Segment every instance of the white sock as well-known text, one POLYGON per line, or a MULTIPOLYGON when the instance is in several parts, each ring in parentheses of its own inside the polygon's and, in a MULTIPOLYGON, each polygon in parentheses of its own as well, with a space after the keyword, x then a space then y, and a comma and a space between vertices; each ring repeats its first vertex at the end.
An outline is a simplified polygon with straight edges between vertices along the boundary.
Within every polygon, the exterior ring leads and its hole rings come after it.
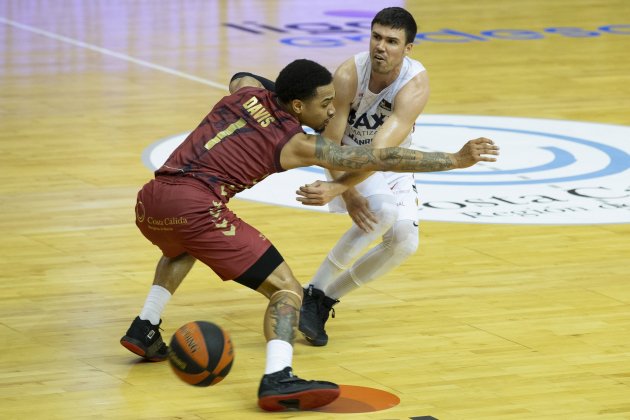
POLYGON ((172 296, 170 292, 162 286, 156 285, 153 284, 147 297, 143 308, 139 316, 143 320, 149 320, 154 325, 158 325, 160 321, 161 315, 166 305, 172 296))
POLYGON ((361 284, 358 280, 353 277, 352 268, 345 271, 334 280, 327 288, 326 295, 332 299, 338 300, 342 297, 361 286, 361 284))
POLYGON ((266 364, 265 375, 283 370, 286 366, 292 366, 293 346, 289 343, 285 341, 277 339, 274 339, 267 342, 266 364))
POLYGON ((321 264, 317 271, 308 285, 313 285, 314 288, 324 291, 326 294, 326 289, 331 280, 336 278, 347 268, 341 265, 337 262, 332 260, 334 258, 332 250, 321 264))

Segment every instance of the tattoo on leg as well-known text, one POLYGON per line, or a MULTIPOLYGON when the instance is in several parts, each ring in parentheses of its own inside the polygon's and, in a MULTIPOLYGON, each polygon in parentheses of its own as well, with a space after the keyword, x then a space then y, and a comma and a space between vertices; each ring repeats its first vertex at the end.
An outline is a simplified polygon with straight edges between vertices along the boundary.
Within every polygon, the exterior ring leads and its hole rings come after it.
POLYGON ((274 335, 279 339, 293 344, 295 337, 295 331, 297 326, 299 313, 299 308, 293 300, 291 296, 284 293, 279 293, 277 298, 270 302, 268 309, 269 321, 272 321, 270 326, 274 335))

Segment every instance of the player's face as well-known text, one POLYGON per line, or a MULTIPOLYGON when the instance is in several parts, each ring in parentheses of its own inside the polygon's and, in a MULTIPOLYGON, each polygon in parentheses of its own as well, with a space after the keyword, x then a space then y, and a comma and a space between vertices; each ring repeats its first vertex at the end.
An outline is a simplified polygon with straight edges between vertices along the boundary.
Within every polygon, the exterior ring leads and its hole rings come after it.
POLYGON ((386 74, 398 68, 401 64, 405 55, 411 51, 412 44, 406 44, 405 29, 396 29, 378 24, 375 24, 372 28, 370 43, 370 52, 372 71, 379 74, 386 74))
POLYGON ((333 105, 333 100, 335 96, 335 90, 333 84, 331 84, 318 87, 316 96, 302 103, 302 111, 300 114, 300 122, 304 125, 308 126, 319 132, 323 131, 335 114, 335 109, 333 105))

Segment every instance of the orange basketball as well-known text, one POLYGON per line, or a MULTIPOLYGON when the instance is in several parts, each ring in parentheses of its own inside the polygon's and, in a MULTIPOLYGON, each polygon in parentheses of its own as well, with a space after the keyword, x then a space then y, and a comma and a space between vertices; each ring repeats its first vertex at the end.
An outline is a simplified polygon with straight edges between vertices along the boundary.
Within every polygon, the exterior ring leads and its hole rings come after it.
POLYGON ((229 335, 220 327, 214 323, 203 321, 194 321, 181 326, 173 335, 169 345, 168 357, 170 365, 177 376, 187 384, 204 387, 217 384, 225 378, 231 369, 234 358, 234 350, 229 335))

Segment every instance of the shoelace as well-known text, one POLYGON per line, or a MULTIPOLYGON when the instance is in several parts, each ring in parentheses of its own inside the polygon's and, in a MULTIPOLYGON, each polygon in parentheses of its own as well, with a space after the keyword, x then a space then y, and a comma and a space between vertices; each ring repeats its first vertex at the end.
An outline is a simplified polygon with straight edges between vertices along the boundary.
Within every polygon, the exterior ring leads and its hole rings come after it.
POLYGON ((291 375, 293 376, 279 380, 279 382, 283 383, 302 382, 307 382, 307 381, 296 376, 291 375))
POLYGON ((331 308, 331 317, 334 318, 335 318, 335 313, 334 304, 335 306, 338 302, 339 304, 339 300, 336 300, 333 304, 333 306, 331 308))

